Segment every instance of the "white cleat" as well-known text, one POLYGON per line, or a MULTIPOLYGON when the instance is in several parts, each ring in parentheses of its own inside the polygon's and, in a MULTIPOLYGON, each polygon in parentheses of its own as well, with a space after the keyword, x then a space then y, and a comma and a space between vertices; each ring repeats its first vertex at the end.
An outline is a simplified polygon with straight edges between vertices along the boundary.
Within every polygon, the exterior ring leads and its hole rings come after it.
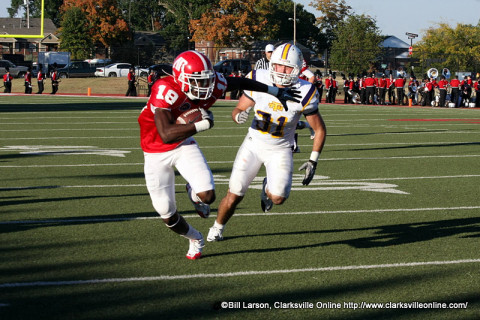
POLYGON ((210 207, 209 205, 202 202, 198 202, 194 201, 191 197, 191 187, 187 182, 186 187, 187 194, 195 209, 198 215, 203 218, 208 218, 210 213, 210 207))
POLYGON ((202 250, 205 245, 204 242, 203 235, 202 238, 195 240, 190 239, 189 242, 190 242, 189 249, 186 255, 186 258, 192 260, 200 259, 202 254, 202 250))
POLYGON ((223 230, 221 230, 214 226, 212 226, 209 230, 208 236, 207 237, 207 241, 209 242, 222 241, 223 239, 223 230))
POLYGON ((310 129, 310 138, 312 141, 315 137, 315 132, 312 128, 308 128, 310 129))

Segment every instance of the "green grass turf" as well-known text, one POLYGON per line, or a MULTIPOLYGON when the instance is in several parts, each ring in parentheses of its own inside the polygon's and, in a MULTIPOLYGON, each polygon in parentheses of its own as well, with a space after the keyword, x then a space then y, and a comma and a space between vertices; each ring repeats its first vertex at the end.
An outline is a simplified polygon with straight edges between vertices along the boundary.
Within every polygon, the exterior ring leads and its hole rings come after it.
MULTIPOLYGON (((146 100, 48 96, 36 97, 0 96, 0 319, 399 319, 478 319, 480 315, 480 231, 479 172, 480 110, 330 105, 320 107, 328 129, 327 141, 317 169, 317 176, 309 187, 301 187, 301 173, 295 172, 292 194, 283 206, 275 206, 269 215, 260 213, 259 190, 265 172, 263 168, 225 230, 225 241, 206 245, 203 258, 197 261, 186 260, 187 241, 168 230, 153 210, 144 184, 143 156, 139 146, 137 117, 146 100), (411 308, 352 308, 353 303, 468 303, 466 309, 411 308), (312 302, 313 308, 291 309, 275 308, 275 302, 312 302), (268 303, 268 309, 247 309, 248 303, 268 303), (221 308, 221 302, 237 302, 243 308, 221 308), (35 147, 43 153, 21 153, 35 147), (413 121, 419 119, 434 119, 443 121, 413 121)), ((235 125, 229 118, 233 102, 220 102, 214 107, 215 127, 196 136, 215 176, 217 195, 211 218, 204 220, 197 217, 184 191, 185 181, 178 175, 176 194, 179 213, 205 235, 212 224, 220 199, 226 194, 232 162, 248 127, 235 125)), ((308 158, 311 146, 308 129, 299 132, 300 153, 293 156, 296 169, 308 158)))

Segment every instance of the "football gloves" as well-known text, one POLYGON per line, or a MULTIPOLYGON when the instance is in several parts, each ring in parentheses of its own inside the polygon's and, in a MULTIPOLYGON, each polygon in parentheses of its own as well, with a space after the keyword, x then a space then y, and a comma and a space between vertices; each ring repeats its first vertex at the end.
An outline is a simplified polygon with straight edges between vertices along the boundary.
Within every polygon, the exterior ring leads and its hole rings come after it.
POLYGON ((311 160, 308 160, 310 161, 304 163, 304 164, 299 167, 299 171, 304 170, 305 170, 305 174, 304 178, 302 182, 303 185, 309 185, 314 176, 317 164, 318 163, 311 160))
POLYGON ((199 108, 200 111, 202 115, 202 120, 199 121, 195 123, 196 130, 197 132, 201 132, 209 129, 213 127, 214 125, 214 117, 212 112, 208 110, 202 109, 204 108, 199 108))
POLYGON ((247 110, 239 112, 235 117, 235 121, 237 124, 241 124, 245 123, 248 119, 250 110, 251 110, 251 107, 247 109, 247 110))
POLYGON ((290 88, 277 88, 279 89, 277 94, 275 95, 280 101, 284 107, 286 111, 288 111, 287 102, 287 101, 300 102, 301 95, 299 90, 297 90, 290 88))

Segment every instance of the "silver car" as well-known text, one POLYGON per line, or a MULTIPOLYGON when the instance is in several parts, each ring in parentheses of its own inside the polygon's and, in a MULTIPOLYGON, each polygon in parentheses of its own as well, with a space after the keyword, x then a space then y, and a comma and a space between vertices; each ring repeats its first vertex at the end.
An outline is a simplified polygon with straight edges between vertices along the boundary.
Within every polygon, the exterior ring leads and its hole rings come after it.
POLYGON ((27 67, 23 66, 17 66, 10 61, 8 60, 0 60, 0 75, 2 78, 5 73, 6 75, 6 69, 8 66, 11 76, 15 78, 19 78, 24 77, 28 69, 27 67))

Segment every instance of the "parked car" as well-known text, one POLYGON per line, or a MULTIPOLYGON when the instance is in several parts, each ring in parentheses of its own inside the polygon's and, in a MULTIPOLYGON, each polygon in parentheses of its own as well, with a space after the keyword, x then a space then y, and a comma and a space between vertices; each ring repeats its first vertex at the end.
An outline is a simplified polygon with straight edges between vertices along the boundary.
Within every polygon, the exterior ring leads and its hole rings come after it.
POLYGON ((95 76, 100 77, 125 77, 127 76, 132 65, 128 63, 115 63, 113 64, 108 65, 105 67, 97 67, 95 72, 95 76))
POLYGON ((6 75, 6 69, 8 66, 11 76, 15 78, 20 78, 24 77, 28 69, 27 67, 23 66, 17 66, 10 61, 8 60, 0 60, 0 75, 2 78, 5 73, 6 75))
POLYGON ((252 66, 249 60, 245 59, 228 59, 220 61, 214 65, 214 70, 215 70, 226 75, 230 75, 233 71, 240 71, 244 74, 248 73, 252 70, 252 66))
POLYGON ((89 77, 93 77, 95 74, 96 69, 93 65, 92 67, 88 62, 82 61, 72 61, 66 66, 57 70, 58 73, 60 78, 72 78, 89 77))
POLYGON ((160 77, 168 76, 173 74, 172 65, 170 64, 155 64, 157 65, 153 65, 148 68, 149 70, 152 69, 156 72, 157 72, 160 77))

